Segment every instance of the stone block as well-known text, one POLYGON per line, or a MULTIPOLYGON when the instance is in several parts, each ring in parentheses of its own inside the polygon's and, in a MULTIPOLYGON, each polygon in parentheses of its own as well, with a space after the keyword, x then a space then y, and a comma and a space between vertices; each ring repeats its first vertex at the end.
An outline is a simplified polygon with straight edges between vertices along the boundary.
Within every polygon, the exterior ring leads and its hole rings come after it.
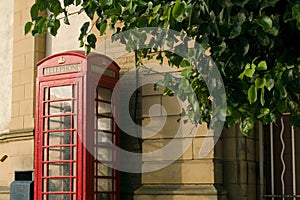
POLYGON ((225 138, 232 137, 236 137, 237 133, 236 134, 237 130, 236 129, 240 128, 236 125, 237 126, 233 126, 228 128, 223 127, 225 128, 222 130, 222 137, 225 138))
POLYGON ((219 138, 214 140, 217 140, 214 148, 214 158, 217 159, 223 160, 223 142, 222 138, 219 138))
POLYGON ((220 162, 219 161, 215 161, 214 167, 215 179, 215 184, 223 184, 223 164, 220 162))
POLYGON ((34 50, 34 38, 25 38, 27 39, 23 39, 17 42, 14 42, 14 47, 13 54, 14 58, 16 56, 23 55, 29 52, 33 52, 34 50))
POLYGON ((12 103, 12 112, 11 113, 12 117, 16 117, 19 116, 19 111, 20 103, 19 102, 16 102, 12 103))
POLYGON ((142 97, 142 117, 149 117, 150 108, 156 104, 157 104, 152 111, 153 116, 161 116, 161 96, 155 95, 156 96, 152 96, 142 97))
POLYGON ((258 180, 257 181, 258 177, 258 170, 257 163, 255 162, 248 162, 248 184, 257 184, 258 180))
POLYGON ((248 167, 248 163, 245 161, 240 161, 238 165, 239 169, 238 169, 237 173, 239 173, 238 177, 239 181, 238 182, 243 184, 247 184, 248 182, 248 172, 249 174, 248 167))
POLYGON ((33 155, 31 156, 27 156, 25 157, 24 155, 22 162, 22 170, 32 170, 33 168, 34 158, 33 160, 33 155))
POLYGON ((15 11, 20 11, 24 9, 24 5, 26 7, 27 2, 26 4, 27 0, 19 0, 17 4, 16 2, 14 5, 14 11, 17 12, 15 11))
POLYGON ((23 121, 24 123, 23 118, 23 116, 19 116, 17 117, 12 117, 11 120, 9 129, 12 130, 18 130, 23 129, 23 121))
POLYGON ((193 159, 197 160, 198 159, 213 159, 214 157, 214 147, 213 142, 214 144, 214 138, 212 137, 204 137, 202 138, 194 138, 193 143, 193 159), (209 153, 203 158, 201 158, 199 154, 201 149, 209 153), (203 143, 205 140, 207 144, 209 144, 208 146, 204 146, 203 143), (212 147, 212 149, 208 150, 203 149, 205 148, 209 148, 212 147))
POLYGON ((13 58, 13 70, 16 71, 21 70, 25 68, 25 57, 24 55, 20 55, 13 58))
POLYGON ((36 37, 35 40, 35 51, 37 52, 41 52, 45 53, 46 45, 46 36, 44 35, 40 35, 36 37))
POLYGON ((247 145, 246 140, 248 139, 244 136, 240 137, 238 137, 236 138, 237 142, 237 159, 240 160, 246 160, 247 152, 247 145))
POLYGON ((184 134, 181 130, 180 126, 180 122, 176 121, 180 118, 176 116, 163 116, 161 117, 153 117, 151 121, 151 118, 145 118, 142 120, 143 132, 143 137, 147 137, 151 135, 151 139, 163 139, 161 138, 167 139, 171 139, 175 137, 180 137, 184 136, 184 134))
POLYGON ((240 185, 236 184, 227 184, 226 183, 225 188, 228 192, 228 199, 233 200, 240 200, 242 197, 241 193, 241 189, 240 185))
POLYGON ((20 71, 13 71, 12 74, 12 85, 13 87, 18 86, 20 86, 20 71))
POLYGON ((258 199, 257 187, 258 186, 254 184, 254 185, 252 184, 250 185, 248 185, 248 192, 247 199, 250 200, 254 200, 258 199))
MULTIPOLYGON (((14 30, 14 39, 13 37, 14 42, 18 42, 27 38, 30 33, 28 35, 24 35, 24 28, 22 26, 24 25, 19 25, 19 27, 15 27, 14 30)), ((15 17, 14 19, 18 18, 17 19, 17 21, 19 17, 21 18, 21 14, 20 16, 16 16, 15 17)))
POLYGON ((135 192, 134 200, 143 200, 147 199, 163 200, 167 199, 174 200, 227 200, 227 192, 222 188, 212 185, 144 185, 137 190, 135 192))
POLYGON ((12 171, 9 172, 13 174, 15 170, 22 170, 23 168, 22 161, 22 157, 14 157, 10 156, 9 159, 8 163, 10 167, 8 168, 12 171))
POLYGON ((21 158, 25 156, 32 156, 33 154, 34 145, 34 141, 32 140, 21 140, 17 141, 14 141, 10 142, 7 146, 7 151, 8 151, 10 155, 8 156, 15 158, 21 158), (18 148, 15 147, 17 146, 18 148))
POLYGON ((34 83, 28 83, 24 85, 25 89, 25 99, 30 99, 32 102, 35 97, 34 94, 35 96, 34 89, 34 83))
POLYGON ((128 62, 125 61, 127 61, 126 58, 127 57, 121 56, 123 57, 119 57, 115 59, 115 61, 118 65, 122 65, 128 62))
POLYGON ((224 177, 224 184, 233 184, 237 183, 238 178, 237 175, 237 163, 234 161, 225 161, 224 163, 223 161, 224 177))
POLYGON ((208 136, 212 136, 214 135, 213 131, 209 130, 208 131, 207 125, 208 124, 205 123, 197 125, 197 131, 195 136, 198 137, 208 136))
MULTIPOLYGON (((35 58, 34 61, 34 67, 36 64, 37 63, 41 60, 45 58, 45 52, 36 52, 34 58, 35 58)), ((38 68, 34 68, 34 71, 38 70, 36 69, 38 68)))
POLYGON ((16 29, 20 29, 21 25, 21 18, 22 12, 20 11, 13 10, 15 11, 14 14, 14 31, 15 29, 14 34, 14 40, 16 41, 20 39, 20 36, 21 34, 24 35, 24 32, 18 31, 16 31, 16 29), (18 37, 15 37, 15 32, 18 32, 18 37))
POLYGON ((32 65, 32 68, 27 68, 20 71, 21 75, 20 73, 20 83, 23 84, 34 83, 35 81, 34 73, 34 69, 32 65))
POLYGON ((226 160, 236 160, 236 138, 223 138, 223 159, 226 160))
POLYGON ((181 138, 177 139, 170 139, 148 140, 144 140, 142 147, 143 147, 143 161, 159 161, 176 160, 180 159, 184 160, 188 159, 192 159, 192 138, 181 138))
POLYGON ((33 110, 34 112, 33 105, 33 100, 31 99, 27 100, 25 100, 20 102, 20 112, 19 110, 20 115, 31 115, 29 114, 33 115, 33 110))
MULTIPOLYGON (((152 172, 148 173, 144 173, 142 177, 142 183, 145 184, 213 184, 215 180, 214 173, 214 164, 212 160, 193 160, 191 161, 177 161, 166 167, 162 169, 152 172)), ((151 165, 158 165, 154 162, 148 163, 148 162, 144 164, 151 165)))
POLYGON ((0 199, 5 200, 9 200, 10 198, 9 190, 7 191, 0 191, 0 199))
POLYGON ((169 115, 179 115, 181 112, 181 106, 179 101, 177 97, 175 96, 162 96, 162 105, 166 111, 166 114, 169 115))
POLYGON ((32 129, 33 131, 34 127, 34 120, 35 120, 32 114, 28 115, 24 115, 23 117, 24 121, 24 129, 32 129))
POLYGON ((154 89, 154 83, 150 83, 152 84, 146 84, 142 86, 142 96, 151 95, 162 95, 164 91, 164 87, 162 86, 156 89, 154 89))
POLYGON ((29 52, 25 54, 25 65, 27 69, 33 68, 35 64, 34 61, 35 61, 34 58, 35 53, 33 52, 29 52))
POLYGON ((126 57, 126 62, 129 63, 135 63, 135 58, 134 53, 129 53, 126 57))
POLYGON ((28 7, 24 7, 26 8, 23 8, 21 12, 22 12, 21 21, 21 22, 24 26, 26 23, 26 22, 31 21, 30 10, 30 8, 28 7))
POLYGON ((256 148, 256 140, 252 139, 247 139, 247 157, 246 159, 250 161, 256 161, 256 151, 259 151, 256 148))

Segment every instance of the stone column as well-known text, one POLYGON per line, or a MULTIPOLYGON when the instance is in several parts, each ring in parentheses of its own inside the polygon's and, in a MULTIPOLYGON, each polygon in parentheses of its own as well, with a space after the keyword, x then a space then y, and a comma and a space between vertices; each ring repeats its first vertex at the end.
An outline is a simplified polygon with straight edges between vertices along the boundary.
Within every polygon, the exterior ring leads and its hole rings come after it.
MULTIPOLYGON (((143 153, 149 153, 160 149, 171 143, 176 143, 176 149, 173 151, 183 151, 182 155, 172 163, 161 169, 155 171, 142 174, 142 186, 135 191, 134 200, 200 200, 214 200, 227 199, 227 195, 226 191, 222 189, 223 178, 222 173, 222 141, 218 141, 214 149, 204 158, 199 159, 199 151, 205 138, 209 138, 212 143, 214 139, 211 135, 206 137, 207 131, 206 125, 202 125, 196 128, 197 130, 195 137, 190 134, 190 129, 185 129, 184 126, 180 127, 182 121, 178 122, 179 116, 181 109, 177 97, 173 96, 172 97, 163 95, 163 87, 158 90, 154 90, 153 84, 149 84, 142 87, 142 123, 143 127, 150 123, 149 110, 152 105, 157 104, 162 105, 167 113, 162 110, 156 110, 155 115, 152 119, 159 124, 166 116, 166 122, 158 133, 149 138, 143 139, 142 147, 143 153), (184 152, 184 145, 191 140, 190 146, 184 152), (180 128, 181 133, 179 137, 174 140, 174 137, 180 128)), ((161 156, 154 157, 148 160, 143 159, 143 165, 148 167, 152 165, 154 167, 172 159, 170 155, 162 153, 161 156)), ((147 129, 141 134, 148 135, 147 129)))

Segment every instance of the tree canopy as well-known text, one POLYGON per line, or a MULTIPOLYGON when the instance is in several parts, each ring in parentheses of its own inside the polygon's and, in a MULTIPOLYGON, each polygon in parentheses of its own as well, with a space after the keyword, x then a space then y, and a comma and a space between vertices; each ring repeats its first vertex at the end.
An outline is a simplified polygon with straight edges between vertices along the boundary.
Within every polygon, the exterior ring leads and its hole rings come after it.
MULTIPOLYGON (((150 1, 138 0, 38 0, 31 8, 31 21, 25 24, 25 33, 31 32, 34 36, 48 31, 55 36, 62 23, 69 25, 69 16, 80 13, 84 13, 91 19, 80 27, 81 32, 79 36, 80 46, 85 46, 88 52, 95 47, 96 37, 89 27, 95 26, 101 35, 105 34, 108 27, 117 33, 136 28, 147 27, 161 27, 180 32, 198 42, 204 49, 209 51, 221 74, 225 85, 227 99, 226 126, 240 123, 240 128, 244 134, 251 134, 256 121, 261 121, 264 125, 275 121, 285 113, 290 113, 290 121, 293 126, 300 127, 299 101, 300 87, 299 75, 300 71, 300 0, 160 0, 154 0, 150 1), (70 6, 78 6, 78 12, 72 13, 68 12, 70 6)), ((157 59, 167 59, 171 65, 184 68, 182 72, 197 95, 199 104, 190 115, 197 122, 211 122, 211 100, 210 95, 201 73, 193 66, 192 62, 181 57, 171 52, 164 52, 163 57, 157 46, 152 48, 138 51, 137 55, 141 58, 149 56, 150 52, 158 51, 157 59)), ((170 87, 165 90, 165 94, 173 94, 170 87)), ((182 100, 190 97, 183 95, 182 100)), ((192 106, 193 101, 189 99, 192 106)))

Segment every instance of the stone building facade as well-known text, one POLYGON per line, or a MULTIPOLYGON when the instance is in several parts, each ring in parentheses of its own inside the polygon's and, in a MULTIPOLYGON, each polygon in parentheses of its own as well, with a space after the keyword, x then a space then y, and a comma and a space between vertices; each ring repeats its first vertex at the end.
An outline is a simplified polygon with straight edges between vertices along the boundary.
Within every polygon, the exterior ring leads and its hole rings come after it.
MULTIPOLYGON (((6 159, 0 163, 0 199, 6 200, 10 198, 9 190, 11 183, 14 179, 14 171, 21 170, 34 170, 34 159, 35 97, 36 65, 39 60, 55 53, 72 50, 78 50, 79 24, 87 20, 83 15, 70 17, 71 27, 61 27, 57 37, 43 36, 33 37, 29 34, 24 36, 24 24, 30 20, 30 8, 35 0, 4 0, 0 6, 0 33, 2 37, 0 66, 0 157, 7 155, 6 159)), ((205 138, 209 138, 213 142, 214 136, 206 135, 207 131, 205 124, 198 129, 190 146, 181 157, 166 167, 153 172, 139 174, 121 173, 121 199, 150 200, 213 200, 222 199, 239 200, 243 199, 252 200, 258 199, 259 189, 258 162, 258 144, 257 135, 246 138, 235 128, 224 130, 222 136, 215 147, 205 158, 199 159, 198 153, 205 138)), ((154 104, 162 105, 166 113, 162 111, 154 117, 156 121, 166 116, 166 123, 159 133, 142 141, 125 135, 121 135, 121 144, 123 148, 138 152, 149 152, 157 150, 170 142, 180 127, 177 121, 181 110, 176 97, 164 96, 162 89, 154 90, 153 85, 149 84, 144 86, 139 90, 137 102, 131 105, 132 112, 137 112, 136 122, 144 127, 150 122, 149 109, 154 104)), ((121 68, 121 75, 135 67, 134 56, 131 52, 118 57, 115 61, 121 68)), ((104 54, 115 55, 122 54, 117 46, 104 44, 97 50, 104 54)), ((162 156, 156 160, 143 161, 147 164, 168 161, 167 157, 162 156)), ((184 135, 177 139, 178 145, 183 144, 188 136, 184 135)), ((109 34, 103 37, 99 37, 99 43, 108 38, 109 34)))

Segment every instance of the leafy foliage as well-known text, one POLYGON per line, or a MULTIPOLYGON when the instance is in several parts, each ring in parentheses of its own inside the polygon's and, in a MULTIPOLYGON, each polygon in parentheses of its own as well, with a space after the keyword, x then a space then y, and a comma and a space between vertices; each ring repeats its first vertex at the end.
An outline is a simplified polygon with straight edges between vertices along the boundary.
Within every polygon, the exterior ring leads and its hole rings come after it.
MULTIPOLYGON (((37 0, 30 10, 32 21, 25 24, 25 33, 30 32, 34 35, 45 33, 48 29, 52 35, 56 35, 63 18, 64 24, 69 24, 69 16, 73 14, 68 12, 68 6, 73 5, 78 7, 78 14, 83 12, 92 20, 81 25, 80 46, 85 46, 88 52, 95 47, 96 37, 90 30, 94 25, 99 30, 99 34, 103 35, 108 27, 117 33, 139 27, 161 27, 171 29, 185 34, 201 44, 204 49, 210 51, 211 56, 217 65, 224 81, 227 94, 227 111, 226 124, 229 126, 238 122, 243 133, 250 134, 254 127, 254 123, 258 120, 265 124, 273 122, 283 114, 289 112, 291 116, 291 123, 300 128, 299 102, 300 86, 299 76, 300 48, 300 0, 217 0, 213 1, 203 0, 155 0, 149 1, 135 0, 65 0, 61 4, 59 0, 37 0), (49 14, 40 14, 47 9, 49 14), (119 22, 123 26, 116 26, 119 22)), ((167 58, 171 65, 184 68, 182 74, 188 82, 179 83, 183 89, 181 94, 184 99, 184 89, 186 85, 190 85, 196 93, 200 104, 194 106, 197 113, 189 114, 199 122, 211 122, 211 98, 203 79, 199 74, 204 74, 189 62, 171 52, 165 52, 165 58, 159 51, 157 59, 167 58)), ((159 47, 153 43, 153 48, 136 52, 139 58, 146 58, 150 52, 158 51, 159 47)), ((132 36, 141 43, 145 42, 145 37, 141 36, 132 36)), ((167 76, 164 84, 168 85, 171 80, 167 76)), ((172 94, 171 87, 166 90, 166 94, 172 94)), ((131 40, 127 40, 129 50, 131 40)), ((161 40, 167 37, 161 36, 161 40)))

